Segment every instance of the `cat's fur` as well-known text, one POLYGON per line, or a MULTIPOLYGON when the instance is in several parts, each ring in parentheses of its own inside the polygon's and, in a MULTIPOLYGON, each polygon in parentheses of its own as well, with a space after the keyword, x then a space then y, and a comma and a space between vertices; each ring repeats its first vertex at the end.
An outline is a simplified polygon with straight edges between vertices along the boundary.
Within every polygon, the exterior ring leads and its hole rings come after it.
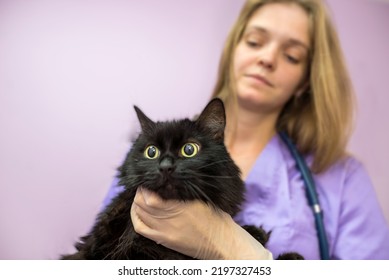
MULTIPOLYGON (((114 199, 98 217, 93 229, 75 245, 77 252, 73 254, 63 256, 62 259, 192 259, 187 256, 169 249, 136 233, 130 218, 130 210, 137 188, 141 186, 156 193, 163 199, 176 199, 185 201, 196 200, 202 200, 217 209, 221 209, 233 216, 238 212, 243 199, 244 185, 238 168, 230 157, 223 143, 226 118, 223 104, 220 99, 214 99, 206 107, 195 122, 188 119, 154 123, 139 108, 135 107, 136 112, 141 125, 142 131, 134 143, 119 171, 119 184, 124 186, 125 190, 114 199), (194 157, 183 157, 181 148, 187 143, 196 143, 200 149, 194 157), (145 155, 145 150, 151 144, 159 149, 160 153, 155 159, 148 159, 145 155)), ((260 242, 265 245, 270 235, 260 228, 247 225, 246 229, 260 242)), ((298 254, 288 253, 279 258, 300 259, 298 254)))

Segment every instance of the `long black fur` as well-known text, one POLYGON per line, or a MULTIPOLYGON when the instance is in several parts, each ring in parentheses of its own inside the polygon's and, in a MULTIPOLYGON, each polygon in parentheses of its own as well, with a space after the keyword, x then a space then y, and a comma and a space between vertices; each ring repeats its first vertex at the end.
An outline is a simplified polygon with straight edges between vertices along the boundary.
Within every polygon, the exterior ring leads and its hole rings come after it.
MULTIPOLYGON (((134 143, 119 171, 119 184, 126 188, 98 216, 95 224, 89 234, 85 236, 75 245, 77 253, 62 256, 62 259, 191 259, 192 258, 167 248, 138 234, 134 230, 130 215, 130 210, 137 188, 140 186, 156 193, 163 199, 176 199, 184 201, 201 200, 215 208, 226 212, 233 216, 237 213, 244 198, 244 184, 240 177, 240 171, 229 155, 223 143, 226 120, 223 102, 219 99, 214 99, 206 107, 195 122, 188 119, 174 121, 156 122, 151 121, 139 108, 135 107, 136 112, 141 125, 142 131, 134 143), (181 149, 187 143, 195 143, 200 147, 197 155, 189 158, 182 156, 181 149), (145 155, 145 150, 151 144, 160 150, 159 156, 155 159, 148 159, 145 155)), ((243 227, 249 232, 260 242, 265 245, 270 235, 262 229, 251 226, 243 227)), ((302 259, 300 255, 293 253, 283 256, 289 259, 302 259)))

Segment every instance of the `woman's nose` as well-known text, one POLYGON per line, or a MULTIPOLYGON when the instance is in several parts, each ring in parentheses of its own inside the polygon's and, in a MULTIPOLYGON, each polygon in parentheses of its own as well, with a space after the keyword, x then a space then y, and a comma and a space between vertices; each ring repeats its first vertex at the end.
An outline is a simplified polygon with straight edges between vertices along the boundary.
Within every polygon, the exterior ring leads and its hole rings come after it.
POLYGON ((266 48, 262 48, 260 53, 258 55, 258 64, 268 70, 274 70, 276 67, 277 55, 277 51, 275 47, 268 45, 270 46, 266 46, 266 48))

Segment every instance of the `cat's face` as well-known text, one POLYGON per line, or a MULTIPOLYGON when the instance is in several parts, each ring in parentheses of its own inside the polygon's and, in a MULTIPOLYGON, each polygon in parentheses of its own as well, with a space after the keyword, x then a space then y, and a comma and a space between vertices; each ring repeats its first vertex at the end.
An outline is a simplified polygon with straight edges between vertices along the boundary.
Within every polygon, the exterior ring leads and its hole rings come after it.
POLYGON ((210 102, 196 121, 191 121, 187 119, 175 121, 154 123, 149 119, 136 107, 137 112, 143 131, 135 142, 126 162, 122 167, 123 182, 126 181, 125 185, 136 186, 141 186, 157 193, 164 199, 172 199, 187 200, 200 199, 221 208, 226 211, 237 211, 231 206, 242 199, 243 184, 239 176, 239 170, 230 157, 223 143, 225 120, 224 108, 221 101, 217 99, 210 102))

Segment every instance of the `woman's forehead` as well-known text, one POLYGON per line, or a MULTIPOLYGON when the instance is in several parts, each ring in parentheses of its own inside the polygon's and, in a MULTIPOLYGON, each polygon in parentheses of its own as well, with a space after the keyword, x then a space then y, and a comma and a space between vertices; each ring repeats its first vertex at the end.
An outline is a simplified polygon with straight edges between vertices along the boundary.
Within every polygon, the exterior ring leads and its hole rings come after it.
POLYGON ((258 32, 284 40, 291 40, 302 43, 304 45, 309 48, 310 41, 309 34, 309 20, 308 15, 304 9, 298 5, 293 3, 272 3, 270 4, 266 4, 253 13, 246 26, 245 33, 250 32, 258 32))

